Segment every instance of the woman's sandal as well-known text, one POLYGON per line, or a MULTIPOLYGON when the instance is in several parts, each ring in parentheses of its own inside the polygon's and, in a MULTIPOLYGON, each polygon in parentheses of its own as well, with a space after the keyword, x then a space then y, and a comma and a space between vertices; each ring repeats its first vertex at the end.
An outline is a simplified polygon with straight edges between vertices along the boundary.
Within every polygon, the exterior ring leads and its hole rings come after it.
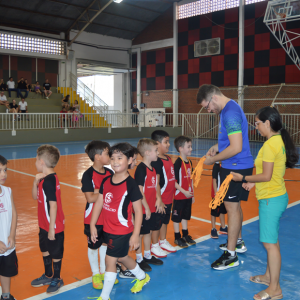
POLYGON ((260 292, 253 297, 253 299, 258 300, 273 300, 282 299, 283 297, 282 293, 278 295, 274 296, 270 296, 267 292, 263 291, 260 292))
POLYGON ((249 280, 252 282, 259 284, 263 284, 264 285, 269 286, 270 283, 262 280, 260 279, 259 275, 255 276, 251 276, 249 280))

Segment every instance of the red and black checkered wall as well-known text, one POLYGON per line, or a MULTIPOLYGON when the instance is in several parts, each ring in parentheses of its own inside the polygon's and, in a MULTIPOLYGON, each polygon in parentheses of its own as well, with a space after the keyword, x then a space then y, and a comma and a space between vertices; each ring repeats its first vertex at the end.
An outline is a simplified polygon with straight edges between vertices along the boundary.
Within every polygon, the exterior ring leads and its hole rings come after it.
MULTIPOLYGON (((23 77, 31 84, 36 82, 36 58, 17 56, 10 56, 10 74, 13 78, 16 83, 19 79, 23 77)), ((37 58, 37 69, 38 73, 37 76, 38 80, 41 85, 48 79, 52 86, 57 86, 58 66, 58 60, 50 60, 37 58)), ((4 82, 7 82, 9 78, 9 55, 0 55, 0 78, 4 78, 4 82)))
MULTIPOLYGON (((203 83, 213 84, 220 87, 238 85, 238 38, 239 34, 238 27, 239 15, 238 8, 227 9, 209 14, 178 20, 178 89, 198 88, 203 83), (221 55, 194 58, 194 41, 221 37, 221 55)), ((257 85, 300 82, 300 72, 263 22, 267 1, 245 6, 244 81, 244 85, 257 85)), ((171 89, 173 72, 172 65, 172 48, 142 52, 142 91, 151 90, 171 89)), ((300 33, 300 22, 293 22, 286 23, 286 28, 300 33)), ((296 39, 292 43, 300 55, 300 39, 296 39)), ((133 77, 132 90, 136 91, 135 77, 133 77)), ((132 59, 136 67, 136 54, 132 59)))

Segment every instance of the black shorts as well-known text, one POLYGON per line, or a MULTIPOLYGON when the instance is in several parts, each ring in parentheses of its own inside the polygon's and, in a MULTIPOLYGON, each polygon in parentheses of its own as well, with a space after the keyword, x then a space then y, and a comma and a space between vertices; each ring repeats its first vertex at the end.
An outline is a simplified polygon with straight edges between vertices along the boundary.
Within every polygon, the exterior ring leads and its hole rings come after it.
POLYGON ((21 110, 20 109, 21 113, 26 113, 26 110, 21 110))
POLYGON ((170 221, 172 207, 172 203, 170 204, 165 204, 166 208, 165 209, 166 214, 163 214, 162 224, 164 224, 168 225, 170 221))
POLYGON ((221 215, 219 214, 227 214, 227 213, 224 203, 223 203, 215 209, 211 209, 211 216, 218 217, 221 215))
MULTIPOLYGON (((242 187, 242 182, 236 182, 232 180, 230 183, 229 188, 225 197, 223 201, 232 202, 246 201, 248 200, 249 192, 242 187)), ((253 169, 253 168, 238 170, 226 169, 221 167, 220 172, 220 180, 221 184, 230 173, 231 172, 233 172, 241 174, 247 176, 252 175, 253 169)))
POLYGON ((176 223, 180 223, 183 219, 186 220, 190 220, 191 216, 191 210, 192 202, 192 198, 188 199, 180 200, 174 200, 173 205, 172 217, 172 221, 176 223))
POLYGON ((18 273, 18 260, 16 255, 16 251, 14 250, 12 253, 7 256, 0 256, 0 276, 8 277, 12 277, 17 275, 18 273))
POLYGON ((106 255, 117 258, 121 258, 127 256, 129 251, 129 241, 132 234, 133 233, 131 233, 124 235, 114 235, 109 233, 103 232, 103 239, 104 241, 107 245, 107 250, 106 255))
POLYGON ((143 214, 143 220, 140 233, 141 235, 145 235, 150 233, 150 231, 155 231, 160 230, 160 229, 162 225, 162 221, 164 217, 164 214, 156 213, 151 213, 151 216, 149 220, 146 220, 146 214, 143 214))
POLYGON ((89 248, 93 250, 99 249, 102 244, 103 240, 103 225, 96 225, 97 232, 98 236, 98 241, 95 243, 92 242, 91 238, 90 229, 90 225, 88 224, 84 224, 84 233, 87 237, 88 247, 89 248))
POLYGON ((39 238, 39 244, 41 252, 49 252, 50 255, 52 259, 61 259, 63 258, 64 246, 64 232, 62 232, 55 234, 55 240, 49 240, 48 237, 48 232, 40 227, 39 238))

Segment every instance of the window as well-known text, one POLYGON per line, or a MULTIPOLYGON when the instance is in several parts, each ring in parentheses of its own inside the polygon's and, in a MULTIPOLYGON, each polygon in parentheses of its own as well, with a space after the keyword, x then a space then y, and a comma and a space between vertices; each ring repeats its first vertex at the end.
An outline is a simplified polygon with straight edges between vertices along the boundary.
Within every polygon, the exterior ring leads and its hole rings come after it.
MULTIPOLYGON (((199 0, 201 1, 196 1, 194 2, 181 5, 178 8, 178 19, 182 19, 191 17, 199 15, 211 13, 211 12, 223 10, 228 9, 239 6, 239 0, 199 0)), ((266 0, 245 0, 246 5, 258 2, 264 1, 266 0)))
POLYGON ((46 39, 38 38, 27 36, 21 36, 3 33, 0 33, 0 48, 5 49, 23 51, 31 52, 36 53, 42 53, 58 55, 65 55, 65 42, 46 39))

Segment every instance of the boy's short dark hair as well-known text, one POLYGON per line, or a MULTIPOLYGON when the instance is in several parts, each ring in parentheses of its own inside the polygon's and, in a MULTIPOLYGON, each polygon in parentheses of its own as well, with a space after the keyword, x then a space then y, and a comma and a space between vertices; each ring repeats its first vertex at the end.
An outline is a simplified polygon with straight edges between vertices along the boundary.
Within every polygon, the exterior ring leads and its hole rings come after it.
POLYGON ((48 168, 54 168, 57 164, 59 160, 60 156, 60 153, 57 147, 47 144, 43 144, 45 145, 41 145, 37 150, 37 156, 45 161, 45 163, 48 168))
POLYGON ((1 155, 0 156, 0 164, 4 166, 5 165, 7 165, 8 161, 6 158, 1 155))
POLYGON ((145 152, 150 150, 152 146, 156 146, 157 144, 157 142, 151 139, 145 138, 141 139, 140 139, 138 143, 137 148, 141 156, 144 157, 145 153, 145 152))
POLYGON ((181 136, 177 137, 174 141, 174 145, 177 151, 179 152, 179 148, 182 147, 184 147, 185 143, 191 142, 192 140, 192 139, 186 136, 181 136))
POLYGON ((130 143, 124 142, 126 143, 120 143, 116 144, 110 148, 109 153, 110 158, 114 153, 123 153, 129 160, 129 158, 134 156, 135 152, 134 147, 129 144, 130 143))
POLYGON ((134 155, 138 155, 139 153, 138 149, 136 147, 132 146, 134 153, 134 155))
POLYGON ((200 86, 198 91, 197 94, 197 103, 200 104, 204 101, 209 101, 211 96, 212 97, 215 94, 220 95, 221 97, 222 93, 218 87, 214 85, 210 84, 204 84, 200 86))
POLYGON ((169 137, 169 135, 166 131, 162 130, 156 130, 154 131, 153 131, 151 135, 151 139, 157 142, 161 143, 164 138, 169 137))
POLYGON ((98 140, 94 140, 87 144, 87 145, 85 149, 85 153, 88 155, 92 162, 94 162, 94 158, 96 154, 97 154, 101 155, 107 148, 108 150, 110 149, 110 145, 106 142, 98 140))

